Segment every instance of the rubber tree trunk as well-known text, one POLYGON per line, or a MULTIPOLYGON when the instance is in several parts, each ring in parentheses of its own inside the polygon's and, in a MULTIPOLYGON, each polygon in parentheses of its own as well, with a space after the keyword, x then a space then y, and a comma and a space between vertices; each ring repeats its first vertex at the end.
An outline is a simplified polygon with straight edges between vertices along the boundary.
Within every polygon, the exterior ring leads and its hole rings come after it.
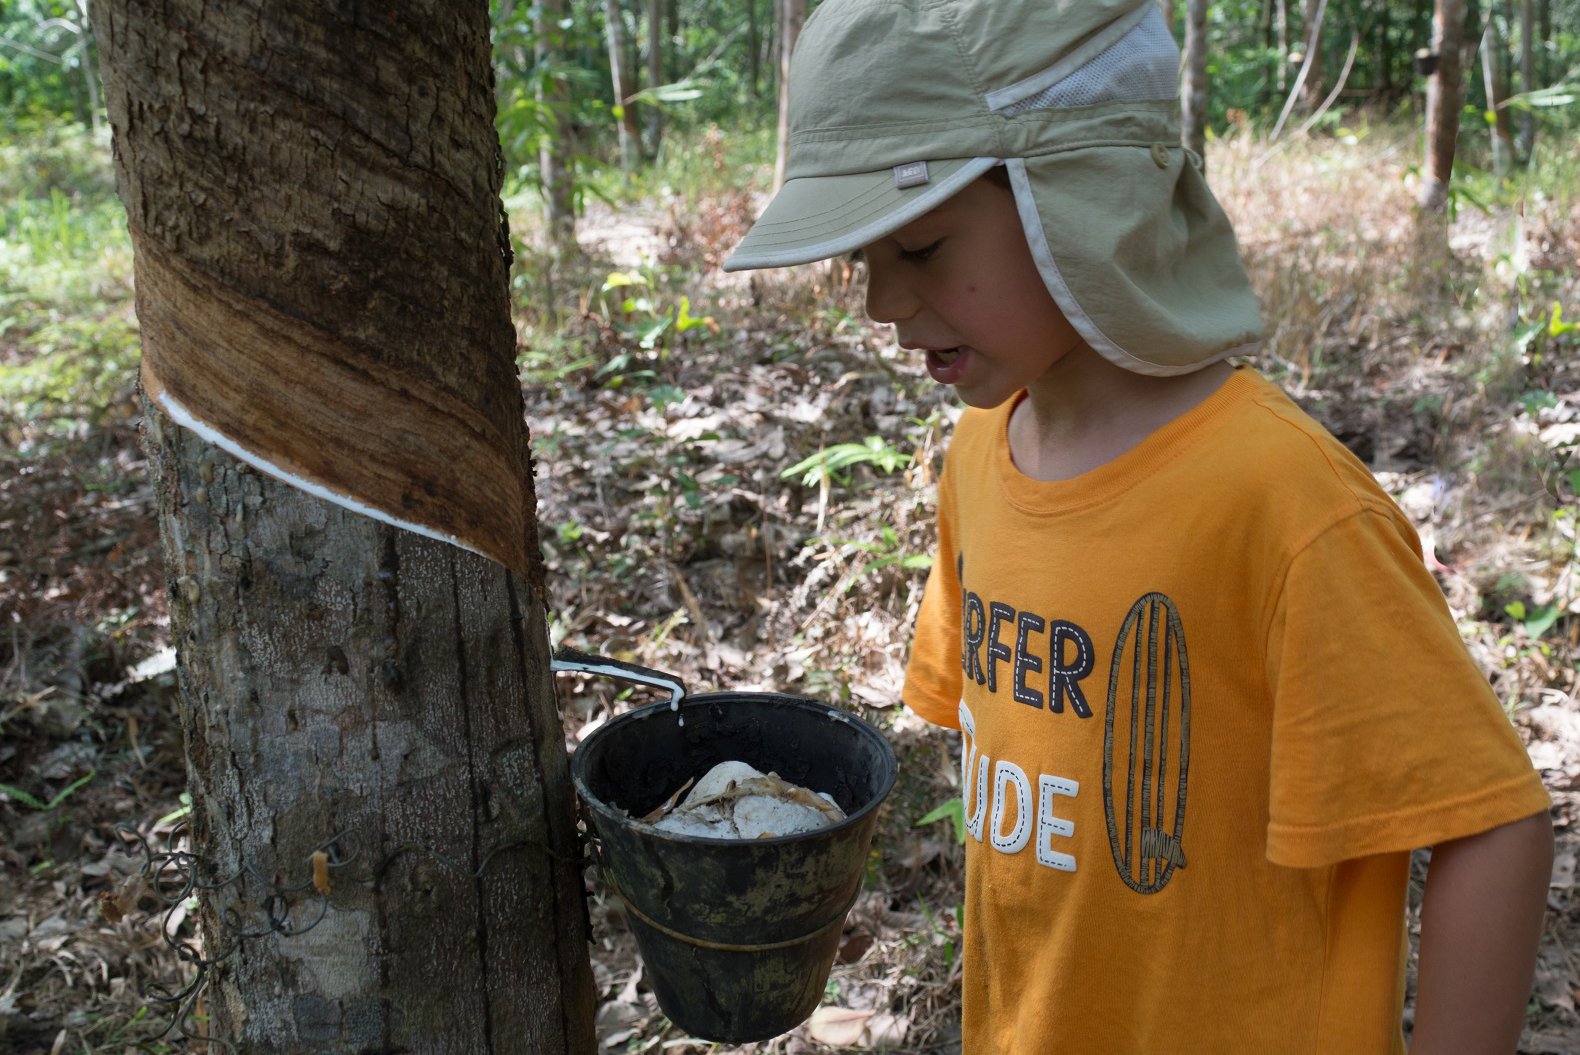
POLYGON ((751 96, 754 100, 759 97, 761 76, 760 33, 758 14, 758 0, 745 0, 747 17, 747 48, 748 80, 751 96))
POLYGON ((1303 15, 1305 58, 1307 68, 1301 90, 1301 105, 1305 112, 1314 113, 1321 105, 1326 94, 1322 56, 1322 29, 1325 5, 1324 0, 1304 0, 1303 15))
POLYGON ((623 17, 618 0, 604 0, 606 35, 617 122, 617 133, 622 170, 627 176, 635 171, 640 161, 640 135, 631 98, 635 94, 627 58, 623 17))
POLYGON ((777 148, 774 182, 775 192, 783 184, 788 161, 789 119, 789 71, 791 57, 807 12, 807 0, 777 0, 779 57, 777 148))
MULTIPOLYGON (((198 900, 210 1032, 241 1053, 516 1052, 592 1055, 594 1000, 573 799, 550 678, 541 586, 471 553, 361 517, 258 473, 147 406, 145 438, 156 481, 192 801, 191 839, 206 889, 198 900)), ((102 54, 118 181, 136 251, 137 308, 145 342, 227 340, 207 315, 218 298, 296 320, 319 348, 364 340, 384 348, 419 340, 432 355, 490 357, 479 375, 514 375, 486 5, 401 2, 327 9, 319 0, 236 2, 97 0, 92 16, 102 54), (169 260, 201 281, 167 300, 169 260)))
MULTIPOLYGON (((646 61, 649 88, 656 89, 666 83, 664 64, 665 13, 663 0, 647 0, 647 36, 646 61)), ((660 148, 663 129, 662 110, 655 102, 646 107, 645 120, 647 131, 649 152, 656 157, 660 148)))
POLYGON ((535 7, 534 57, 539 68, 550 72, 539 80, 538 97, 548 129, 540 148, 539 162, 546 221, 552 246, 560 255, 576 251, 574 195, 574 166, 575 146, 570 119, 571 96, 568 80, 564 74, 567 64, 564 48, 564 31, 559 27, 566 15, 566 0, 537 0, 535 7))
POLYGON ((1208 96, 1207 71, 1207 0, 1187 0, 1187 15, 1183 54, 1183 76, 1181 84, 1181 137, 1183 144, 1205 160, 1205 139, 1208 96))
POLYGON ((1422 184, 1418 200, 1422 208, 1431 211, 1441 211, 1446 205, 1458 135, 1462 77, 1461 41, 1465 13, 1463 0, 1435 0, 1431 53, 1436 57, 1436 67, 1428 79, 1426 114, 1425 152, 1422 184))
POLYGON ((1483 79, 1488 109, 1493 116, 1489 127, 1492 144, 1492 152, 1495 175, 1506 176, 1511 168, 1513 147, 1512 126, 1505 103, 1508 93, 1503 74, 1502 43, 1494 11, 1489 10, 1480 50, 1481 54, 1483 79))
MULTIPOLYGON (((1519 19, 1520 41, 1520 79, 1522 92, 1528 93, 1537 89, 1535 55, 1533 36, 1536 26, 1533 0, 1520 0, 1519 19)), ((1520 157, 1528 161, 1533 150, 1535 137, 1535 121, 1533 112, 1527 107, 1520 110, 1518 140, 1520 157)))
POLYGON ((1290 63, 1288 0, 1275 0, 1275 21, 1277 42, 1276 89, 1280 96, 1285 91, 1290 63))

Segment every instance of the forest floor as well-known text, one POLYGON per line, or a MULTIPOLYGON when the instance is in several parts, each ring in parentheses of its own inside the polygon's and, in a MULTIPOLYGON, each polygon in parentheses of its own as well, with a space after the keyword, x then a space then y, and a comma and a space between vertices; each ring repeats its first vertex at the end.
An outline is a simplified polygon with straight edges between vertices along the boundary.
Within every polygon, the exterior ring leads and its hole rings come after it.
MULTIPOLYGON (((840 262, 747 277, 717 271, 759 200, 711 188, 586 217, 579 257, 552 263, 522 231, 516 282, 523 385, 533 440, 555 641, 676 672, 692 687, 798 691, 857 709, 889 736, 904 764, 881 818, 868 883, 849 919, 823 1005, 808 1023, 773 1041, 733 1048, 690 1040, 659 1013, 618 907, 590 878, 600 1045, 609 1052, 819 1053, 874 1048, 913 1053, 958 1051, 960 846, 949 821, 921 822, 958 793, 956 738, 919 721, 896 703, 932 537, 931 489, 957 407, 884 332, 861 319, 859 278, 840 262)), ((1271 330, 1254 362, 1364 459, 1417 524, 1452 611, 1552 792, 1559 847, 1523 1053, 1580 1052, 1580 900, 1574 882, 1580 835, 1580 559, 1577 540, 1580 343, 1552 307, 1580 313, 1580 199, 1560 194, 1461 205, 1447 229, 1425 231, 1412 219, 1409 138, 1375 131, 1269 149, 1246 136, 1213 145, 1212 180, 1236 224, 1271 330)), ((123 249, 108 249, 80 307, 33 289, 0 289, 0 458, 0 990, 0 1051, 36 1053, 194 1050, 166 1027, 173 1008, 158 999, 192 980, 174 948, 191 935, 182 899, 166 907, 142 884, 142 841, 180 841, 183 758, 153 500, 137 433, 130 271, 123 249)), ((560 676, 567 746, 644 697, 606 681, 560 676)))

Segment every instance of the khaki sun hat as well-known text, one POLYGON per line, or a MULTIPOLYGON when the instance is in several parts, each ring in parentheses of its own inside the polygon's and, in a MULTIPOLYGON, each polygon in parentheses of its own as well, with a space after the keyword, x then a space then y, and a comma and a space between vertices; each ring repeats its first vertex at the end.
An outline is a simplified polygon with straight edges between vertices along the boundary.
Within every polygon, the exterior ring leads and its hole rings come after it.
POLYGON ((1255 347, 1262 324, 1227 218, 1180 141, 1177 113, 1178 47, 1154 0, 825 0, 805 22, 789 71, 790 140, 785 183, 724 266, 729 271, 786 266, 842 255, 885 236, 931 210, 993 167, 1006 165, 1033 258, 1055 302, 1092 348, 1121 367, 1156 375, 1183 373, 1255 347))

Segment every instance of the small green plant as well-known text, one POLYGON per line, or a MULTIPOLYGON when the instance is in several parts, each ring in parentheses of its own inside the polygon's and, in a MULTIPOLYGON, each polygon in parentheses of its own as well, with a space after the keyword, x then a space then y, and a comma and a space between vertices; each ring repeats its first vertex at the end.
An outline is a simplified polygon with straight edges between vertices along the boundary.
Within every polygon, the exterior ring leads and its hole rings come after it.
POLYGON ((1519 624, 1527 636, 1534 640, 1539 640, 1548 632, 1562 615, 1564 610, 1558 605, 1553 603, 1528 607, 1523 601, 1516 600, 1504 606, 1504 611, 1519 624))
MULTIPOLYGON (((660 298, 658 277, 644 269, 636 273, 613 271, 605 277, 600 291, 605 300, 611 325, 643 350, 667 350, 666 334, 683 335, 699 328, 716 333, 719 328, 712 316, 692 316, 689 297, 681 295, 677 303, 666 303, 660 298)), ((617 357, 599 371, 600 376, 614 371, 613 363, 621 359, 630 360, 628 354, 617 357)))
POLYGON ((781 472, 780 479, 790 479, 801 475, 803 485, 819 487, 817 533, 822 533, 833 482, 845 483, 848 479, 848 470, 859 465, 870 465, 884 473, 891 473, 910 464, 913 456, 899 451, 880 436, 868 436, 862 443, 843 443, 824 448, 781 472))
MULTIPOLYGON (((907 553, 897 532, 890 525, 880 525, 878 541, 868 541, 853 539, 827 539, 829 543, 845 549, 869 555, 869 559, 862 563, 857 571, 847 577, 843 584, 843 589, 848 590, 862 577, 873 572, 896 566, 907 571, 931 569, 934 558, 930 553, 907 553)), ((814 537, 813 542, 820 541, 814 537)))
POLYGON ((952 796, 943 803, 914 822, 916 827, 937 823, 947 819, 953 827, 958 842, 963 844, 967 836, 964 807, 964 800, 959 796, 952 796))
POLYGON ((72 782, 46 802, 22 790, 7 784, 0 784, 0 793, 33 809, 43 812, 52 812, 62 805, 72 794, 92 780, 96 774, 96 769, 90 771, 84 776, 72 782))

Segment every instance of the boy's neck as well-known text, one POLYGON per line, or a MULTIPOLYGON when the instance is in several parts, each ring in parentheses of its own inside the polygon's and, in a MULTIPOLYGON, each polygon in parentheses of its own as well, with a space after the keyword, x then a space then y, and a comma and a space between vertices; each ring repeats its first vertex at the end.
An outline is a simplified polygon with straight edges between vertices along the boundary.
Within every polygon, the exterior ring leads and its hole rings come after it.
POLYGON ((1142 375, 1114 365, 1083 345, 1062 359, 1028 389, 1027 397, 1015 408, 1009 426, 1010 451, 1015 465, 1025 476, 1044 481, 1065 481, 1093 470, 1130 451, 1158 429, 1186 413, 1213 394, 1234 371, 1227 363, 1216 363, 1192 373, 1167 377, 1142 375))

